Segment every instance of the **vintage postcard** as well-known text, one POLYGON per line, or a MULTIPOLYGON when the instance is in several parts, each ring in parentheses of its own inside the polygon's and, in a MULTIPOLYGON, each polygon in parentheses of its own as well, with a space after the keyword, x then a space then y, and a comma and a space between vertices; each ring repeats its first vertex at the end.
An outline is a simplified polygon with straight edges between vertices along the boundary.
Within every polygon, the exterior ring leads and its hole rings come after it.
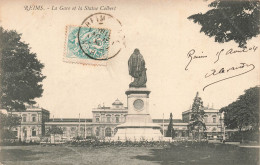
POLYGON ((108 165, 163 164, 194 164, 259 165, 259 104, 260 82, 260 0, 134 0, 130 1, 124 0, 95 1, 87 0, 0 0, 0 7, 0 165, 19 164, 69 164, 108 165))

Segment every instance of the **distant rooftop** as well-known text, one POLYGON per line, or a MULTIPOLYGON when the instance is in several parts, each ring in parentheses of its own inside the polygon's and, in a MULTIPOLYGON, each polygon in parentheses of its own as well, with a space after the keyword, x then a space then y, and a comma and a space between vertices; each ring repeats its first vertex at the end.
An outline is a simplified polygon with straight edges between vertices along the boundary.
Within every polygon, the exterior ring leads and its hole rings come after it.
MULTIPOLYGON (((170 119, 164 119, 164 122, 163 119, 153 119, 153 123, 164 123, 162 122, 167 123, 171 122, 170 121, 170 119)), ((182 119, 173 119, 173 123, 183 123, 182 119)))
MULTIPOLYGON (((92 122, 92 118, 79 118, 81 119, 77 118, 53 118, 48 121, 50 122, 85 122, 85 121, 89 123, 90 122, 92 122)), ((164 119, 164 122, 163 120, 163 119, 152 119, 153 123, 163 123, 163 121, 165 124, 169 124, 170 120, 171 119, 164 119)), ((182 123, 184 122, 180 119, 173 119, 173 123, 182 123)))
MULTIPOLYGON (((204 109, 205 112, 219 112, 219 109, 215 109, 206 107, 204 109)), ((191 109, 187 110, 181 113, 184 114, 191 112, 191 109)))
POLYGON ((122 105, 124 104, 120 101, 119 101, 118 97, 113 104, 112 102, 112 105, 122 105))
POLYGON ((101 107, 101 106, 96 109, 110 109, 110 107, 103 107, 105 106, 101 107))
POLYGON ((127 107, 124 107, 122 102, 118 99, 117 99, 112 103, 112 107, 105 106, 103 102, 103 107, 100 103, 97 108, 93 108, 92 111, 93 112, 105 111, 105 112, 107 111, 108 112, 116 110, 117 111, 126 111, 127 109, 127 107))
POLYGON ((43 108, 38 105, 27 105, 25 106, 26 110, 26 111, 30 111, 41 110, 47 110, 43 108))
POLYGON ((26 109, 29 108, 31 109, 36 108, 34 109, 38 108, 42 108, 38 105, 26 105, 25 107, 26 109))
POLYGON ((81 119, 77 118, 52 118, 48 121, 51 122, 86 122, 84 121, 88 122, 92 122, 92 119, 90 118, 79 118, 81 119))

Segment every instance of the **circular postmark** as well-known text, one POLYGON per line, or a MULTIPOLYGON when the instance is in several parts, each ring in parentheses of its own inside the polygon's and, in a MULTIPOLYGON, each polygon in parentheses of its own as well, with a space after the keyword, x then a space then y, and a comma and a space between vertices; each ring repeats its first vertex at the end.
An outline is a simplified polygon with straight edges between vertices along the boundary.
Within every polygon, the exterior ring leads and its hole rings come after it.
POLYGON ((95 13, 85 18, 78 30, 78 43, 80 48, 85 55, 91 59, 96 60, 107 60, 112 58, 119 54, 121 50, 125 45, 125 36, 122 29, 122 25, 120 21, 112 16, 112 15, 105 13, 95 13))

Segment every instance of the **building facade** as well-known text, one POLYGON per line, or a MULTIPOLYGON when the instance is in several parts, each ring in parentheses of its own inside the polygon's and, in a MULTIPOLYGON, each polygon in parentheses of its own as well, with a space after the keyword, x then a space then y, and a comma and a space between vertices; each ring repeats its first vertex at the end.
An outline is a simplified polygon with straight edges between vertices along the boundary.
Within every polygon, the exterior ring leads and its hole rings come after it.
POLYGON ((21 125, 17 127, 12 130, 15 134, 17 138, 18 139, 22 141, 39 141, 41 137, 45 135, 45 125, 49 120, 50 115, 49 111, 46 110, 42 108, 38 107, 31 106, 27 106, 26 109, 26 111, 18 112, 9 112, 14 116, 21 117, 21 125))
POLYGON ((50 121, 44 125, 46 125, 46 132, 54 126, 56 126, 60 127, 63 131, 63 138, 66 139, 72 139, 78 136, 81 137, 85 138, 94 137, 102 139, 102 138, 107 137, 113 137, 116 132, 116 126, 125 122, 126 117, 127 113, 128 112, 126 107, 124 107, 122 102, 121 102, 117 99, 112 105, 112 107, 108 107, 99 105, 97 108, 93 108, 92 111, 92 118, 83 118, 85 119, 79 117, 78 119, 75 118, 71 119, 65 118, 67 119, 50 119, 50 121))
POLYGON ((92 111, 93 116, 92 125, 92 130, 93 128, 92 134, 93 136, 102 138, 103 137, 110 137, 114 136, 117 130, 116 131, 116 126, 125 122, 127 113, 128 113, 127 107, 124 107, 122 102, 121 102, 117 99, 112 105, 112 107, 108 107, 102 106, 104 107, 99 106, 98 108, 94 108, 92 111))
MULTIPOLYGON (((27 107, 26 111, 22 112, 12 112, 13 115, 19 116, 22 118, 21 125, 14 129, 13 131, 17 132, 17 138, 23 141, 29 141, 40 140, 40 138, 45 136, 45 135, 51 128, 55 126, 60 127, 63 131, 62 140, 70 140, 76 137, 80 137, 85 138, 95 137, 100 139, 105 138, 112 137, 117 133, 116 126, 125 122, 128 112, 128 108, 124 106, 122 102, 117 99, 112 105, 111 107, 102 106, 100 105, 96 108, 92 108, 92 118, 81 118, 79 115, 79 118, 54 118, 50 119, 50 112, 42 108, 36 107, 27 107)), ((219 110, 210 108, 205 108, 204 121, 206 125, 206 134, 208 139, 217 139, 222 137, 224 129, 223 117, 219 110)), ((182 113, 182 119, 173 119, 173 126, 176 138, 188 138, 190 135, 188 128, 188 126, 191 116, 191 110, 187 110, 182 113)), ((161 126, 161 132, 165 135, 170 121, 167 117, 167 119, 153 119, 153 123, 155 123, 161 126)))
MULTIPOLYGON (((206 126, 206 130, 205 130, 207 138, 208 139, 218 139, 222 138, 224 130, 224 121, 223 114, 219 112, 219 109, 215 109, 206 107, 204 110, 205 114, 203 119, 206 126)), ((182 113, 182 116, 183 122, 188 124, 191 118, 192 111, 191 110, 187 110, 182 113)))

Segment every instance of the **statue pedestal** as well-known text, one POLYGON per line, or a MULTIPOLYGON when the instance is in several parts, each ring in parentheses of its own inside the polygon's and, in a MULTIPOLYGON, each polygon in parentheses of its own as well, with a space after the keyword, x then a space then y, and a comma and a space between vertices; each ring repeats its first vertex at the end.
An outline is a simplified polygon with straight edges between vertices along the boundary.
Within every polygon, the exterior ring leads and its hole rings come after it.
POLYGON ((160 131, 161 127, 158 125, 153 123, 151 117, 149 113, 149 97, 150 91, 146 88, 131 88, 125 92, 127 96, 128 110, 128 114, 126 118, 126 122, 123 124, 117 126, 117 132, 113 139, 113 140, 126 141, 126 140, 137 141, 147 140, 150 141, 158 141, 163 139, 163 137, 160 131))

